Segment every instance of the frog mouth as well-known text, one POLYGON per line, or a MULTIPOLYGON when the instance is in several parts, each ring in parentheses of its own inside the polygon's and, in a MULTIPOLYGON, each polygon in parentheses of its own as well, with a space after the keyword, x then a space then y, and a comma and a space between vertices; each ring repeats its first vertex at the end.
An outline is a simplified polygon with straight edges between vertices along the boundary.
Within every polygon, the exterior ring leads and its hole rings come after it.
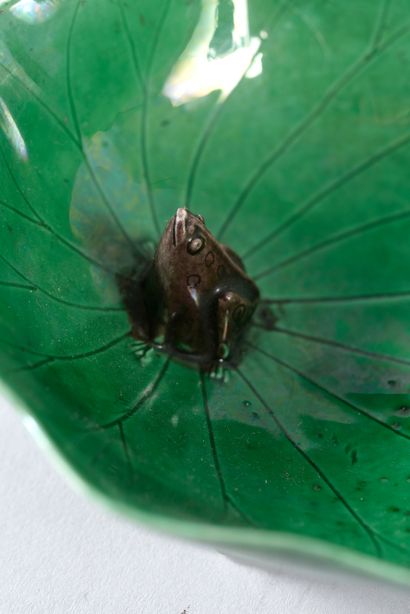
POLYGON ((180 244, 185 242, 187 234, 187 221, 189 213, 187 209, 183 208, 178 208, 174 217, 173 232, 173 243, 175 247, 180 244))

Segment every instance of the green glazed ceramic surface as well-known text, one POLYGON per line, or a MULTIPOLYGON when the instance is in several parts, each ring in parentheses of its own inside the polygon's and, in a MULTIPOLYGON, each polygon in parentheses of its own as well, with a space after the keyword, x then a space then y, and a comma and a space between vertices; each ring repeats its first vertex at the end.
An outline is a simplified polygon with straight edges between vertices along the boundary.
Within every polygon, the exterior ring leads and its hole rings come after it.
POLYGON ((410 110, 410 11, 408 0, 333 0, 139 0, 47 0, 7 2, 0 2, 0 296, 0 368, 3 379, 65 461, 89 488, 118 508, 178 534, 265 552, 288 551, 320 557, 391 578, 410 580, 410 110), (255 321, 247 336, 243 361, 224 384, 150 351, 140 363, 132 352, 128 320, 116 288, 115 273, 133 260, 136 246, 153 244, 179 205, 205 216, 209 229, 240 254, 277 320, 275 330, 265 331, 255 321))

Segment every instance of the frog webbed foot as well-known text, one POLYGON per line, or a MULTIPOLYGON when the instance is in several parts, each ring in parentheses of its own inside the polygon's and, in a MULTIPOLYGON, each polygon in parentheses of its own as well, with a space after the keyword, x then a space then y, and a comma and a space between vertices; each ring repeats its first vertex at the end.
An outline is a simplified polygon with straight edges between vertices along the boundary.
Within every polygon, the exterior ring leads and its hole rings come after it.
POLYGON ((225 361, 219 359, 211 368, 209 373, 211 378, 222 383, 227 383, 229 380, 229 370, 226 365, 225 361))
POLYGON ((135 357, 139 360, 140 360, 146 356, 146 355, 152 348, 147 342, 140 340, 136 341, 134 341, 131 345, 131 350, 135 357))

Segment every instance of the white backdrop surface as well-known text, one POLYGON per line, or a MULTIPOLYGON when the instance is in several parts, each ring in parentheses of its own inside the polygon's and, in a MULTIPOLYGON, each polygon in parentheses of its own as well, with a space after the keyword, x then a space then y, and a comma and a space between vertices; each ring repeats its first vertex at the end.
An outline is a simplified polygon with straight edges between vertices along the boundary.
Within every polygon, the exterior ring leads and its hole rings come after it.
POLYGON ((384 584, 342 577, 312 579, 292 571, 285 565, 277 565, 273 573, 240 564, 218 552, 154 533, 116 516, 72 491, 41 451, 23 426, 20 418, 5 399, 0 399, 1 424, 0 441, 0 614, 287 614, 410 614, 410 592, 384 584))

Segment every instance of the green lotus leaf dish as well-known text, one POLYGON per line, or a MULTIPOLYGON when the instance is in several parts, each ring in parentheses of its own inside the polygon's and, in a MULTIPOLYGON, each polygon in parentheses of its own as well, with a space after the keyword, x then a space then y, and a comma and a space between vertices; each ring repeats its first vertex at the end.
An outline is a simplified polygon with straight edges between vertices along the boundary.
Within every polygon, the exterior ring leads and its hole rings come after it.
POLYGON ((410 9, 408 0, 332 0, 112 0, 3 0, 0 4, 0 371, 4 388, 71 476, 114 508, 169 532, 251 553, 287 554, 410 582, 410 9), (210 232, 240 255, 264 299, 264 311, 256 314, 241 343, 241 358, 222 381, 153 349, 137 359, 117 275, 135 262, 138 249, 152 250, 178 206, 204 216, 210 232))

